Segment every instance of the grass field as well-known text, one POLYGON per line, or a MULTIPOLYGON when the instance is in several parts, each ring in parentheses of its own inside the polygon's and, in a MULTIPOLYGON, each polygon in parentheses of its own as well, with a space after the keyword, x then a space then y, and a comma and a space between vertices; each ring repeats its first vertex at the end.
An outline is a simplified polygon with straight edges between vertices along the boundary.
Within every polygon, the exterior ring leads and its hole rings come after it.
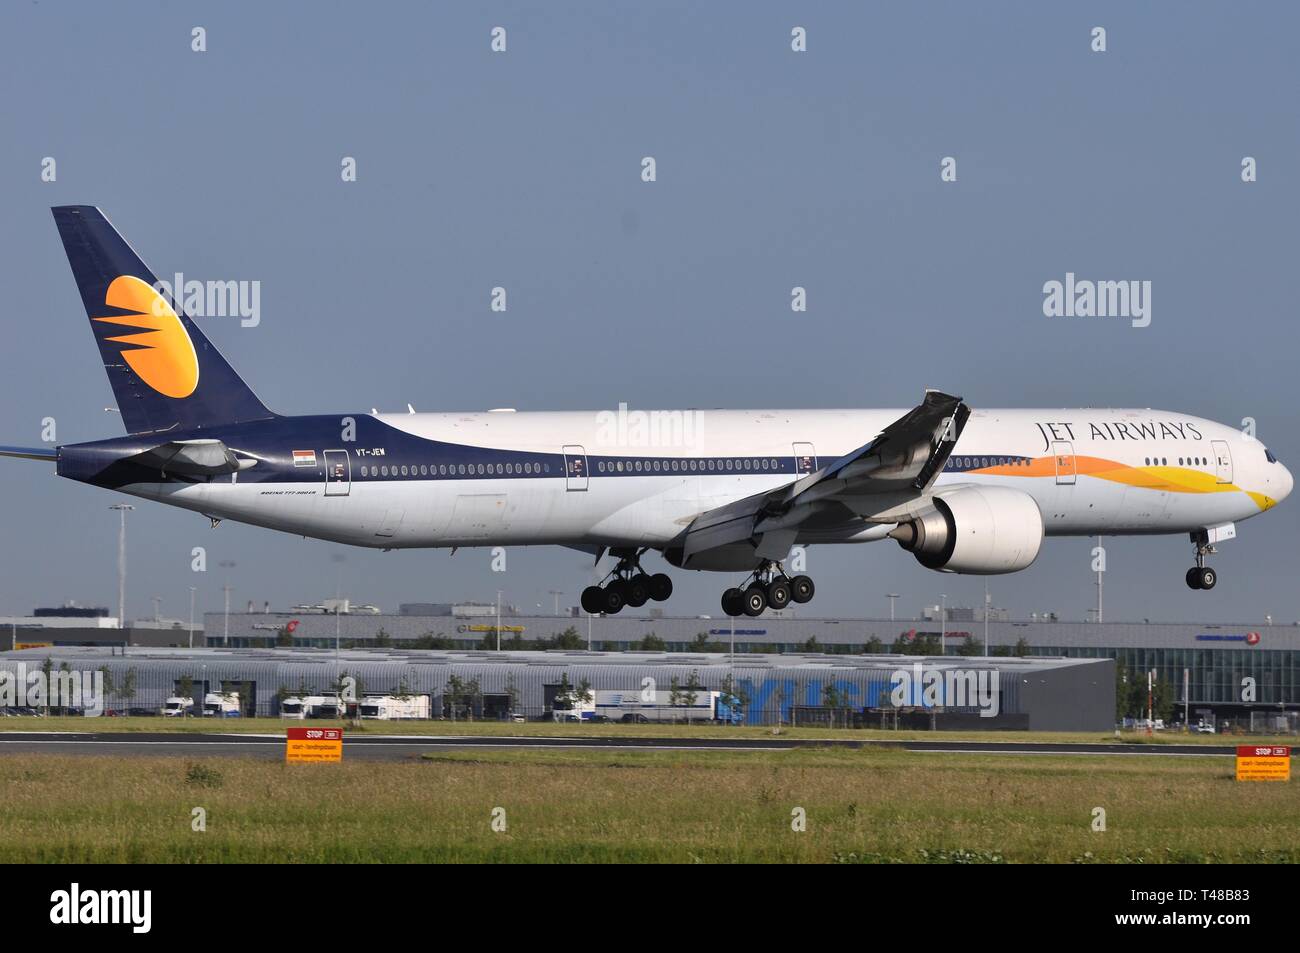
MULTIPOLYGON (((0 731, 275 733, 291 726, 344 727, 348 734, 359 733, 382 735, 418 734, 431 735, 484 735, 514 737, 621 737, 772 738, 772 727, 731 727, 719 725, 587 724, 540 722, 364 721, 359 727, 337 721, 293 721, 269 718, 247 719, 183 719, 156 717, 114 718, 51 717, 47 718, 0 718, 0 731)), ((1113 732, 944 732, 865 729, 793 728, 782 728, 778 737, 814 740, 964 740, 988 742, 1040 742, 1186 744, 1230 745, 1241 744, 1296 744, 1295 737, 1208 735, 1159 732, 1149 736, 1142 732, 1124 732, 1117 738, 1113 732)))
POLYGON ((1230 759, 916 754, 893 750, 831 750, 814 748, 788 752, 498 751, 434 755, 405 762, 296 766, 251 759, 34 755, 0 758, 0 862, 605 862, 1268 862, 1300 862, 1300 800, 1291 784, 1238 784, 1230 759), (192 831, 192 810, 205 809, 207 832, 192 831), (1106 810, 1106 832, 1092 831, 1093 810, 1106 810), (806 831, 791 830, 795 808, 806 811, 806 831), (505 832, 492 831, 493 809, 504 808, 505 832))

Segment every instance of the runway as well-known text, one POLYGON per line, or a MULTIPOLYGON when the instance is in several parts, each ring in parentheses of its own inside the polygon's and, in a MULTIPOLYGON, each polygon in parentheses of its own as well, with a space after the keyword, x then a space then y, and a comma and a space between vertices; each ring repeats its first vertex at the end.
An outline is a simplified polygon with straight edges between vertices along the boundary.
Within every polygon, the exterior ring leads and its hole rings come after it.
MULTIPOLYGON (((426 735, 350 736, 345 731, 344 752, 345 759, 396 761, 411 759, 430 753, 452 750, 505 749, 715 751, 783 751, 811 748, 838 749, 899 749, 913 752, 974 754, 1226 757, 1235 755, 1235 746, 1179 744, 1109 744, 1000 741, 890 740, 818 740, 778 738, 659 738, 637 737, 612 738, 426 735)), ((284 758, 284 735, 258 734, 0 732, 0 756, 35 752, 84 755, 179 756, 244 756, 271 760, 284 758)))

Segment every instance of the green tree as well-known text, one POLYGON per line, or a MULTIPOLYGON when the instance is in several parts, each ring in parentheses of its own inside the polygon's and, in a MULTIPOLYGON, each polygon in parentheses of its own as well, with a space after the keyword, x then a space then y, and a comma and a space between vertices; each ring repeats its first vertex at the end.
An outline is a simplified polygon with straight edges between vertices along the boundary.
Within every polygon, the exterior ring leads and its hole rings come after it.
POLYGON ((276 647, 292 647, 294 643, 292 634, 287 625, 279 628, 276 633, 276 647))
POLYGON ((966 635, 962 642, 958 648, 956 654, 960 656, 978 656, 982 653, 982 648, 971 635, 966 635))
POLYGON ((459 676, 452 674, 448 676, 444 692, 445 699, 449 708, 451 720, 455 722, 458 709, 464 704, 465 694, 465 683, 459 676))
POLYGON ((830 713, 831 727, 836 727, 840 714, 840 710, 848 708, 852 697, 832 680, 823 687, 823 705, 831 710, 830 713))
POLYGON ((126 700, 128 709, 130 708, 130 702, 133 701, 136 695, 136 686, 137 674, 136 669, 132 666, 124 675, 121 687, 119 691, 121 697, 126 700))
POLYGON ((380 627, 374 635, 373 646, 383 648, 391 647, 392 643, 392 638, 383 627, 380 627))
POLYGON ((42 698, 43 703, 42 707, 44 715, 48 716, 50 711, 50 690, 52 683, 52 674, 54 669, 52 658, 47 656, 41 666, 41 670, 43 677, 43 683, 45 687, 42 698))
POLYGON ((815 636, 811 636, 802 643, 800 651, 808 653, 820 653, 824 652, 824 648, 815 636))
POLYGON ((698 632, 690 647, 690 650, 699 652, 710 653, 722 652, 727 651, 728 646, 720 641, 712 639, 707 632, 698 632))
POLYGON ((666 650, 666 644, 663 639, 653 632, 646 634, 637 645, 638 649, 642 651, 657 651, 661 652, 666 650))
POLYGON ((864 654, 882 654, 884 651, 884 644, 877 636, 873 635, 864 646, 864 654))
MULTIPOLYGON (((720 701, 729 708, 741 712, 747 711, 751 697, 744 683, 738 685, 729 671, 723 679, 720 691, 721 697, 720 701)), ((728 724, 734 724, 734 720, 728 718, 728 724)))
POLYGON ((103 665, 99 670, 102 675, 102 690, 104 694, 106 702, 111 701, 115 691, 115 684, 112 674, 107 665, 103 665))
POLYGON ((1031 647, 1026 637, 1022 636, 1017 640, 1012 653, 1017 657, 1028 657, 1031 653, 1031 647))
POLYGON ((687 718, 689 724, 692 720, 693 708, 703 687, 699 679, 698 671, 692 670, 689 675, 685 685, 682 690, 682 704, 688 707, 687 718))
POLYGON ((516 714, 516 710, 520 694, 515 676, 512 672, 507 677, 505 685, 505 694, 507 695, 510 715, 516 714))
POLYGON ((575 650, 585 648, 586 644, 585 638, 580 635, 574 627, 570 626, 550 640, 540 640, 538 648, 551 648, 567 650, 575 650))
POLYGON ((481 714, 482 708, 482 691, 479 679, 476 677, 465 681, 464 686, 467 700, 469 717, 472 722, 476 708, 481 714))

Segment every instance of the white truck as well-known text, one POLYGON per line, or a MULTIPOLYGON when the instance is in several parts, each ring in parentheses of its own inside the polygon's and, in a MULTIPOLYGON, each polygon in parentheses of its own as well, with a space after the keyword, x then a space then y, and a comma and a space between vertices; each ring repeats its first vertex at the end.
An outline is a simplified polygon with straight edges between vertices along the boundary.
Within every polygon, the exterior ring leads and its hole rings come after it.
POLYGON ((620 691, 595 691, 592 704, 594 710, 590 718, 599 721, 634 723, 660 722, 675 723, 696 723, 719 722, 738 724, 744 720, 743 712, 726 694, 715 690, 697 689, 692 694, 680 689, 675 705, 670 691, 643 692, 638 690, 620 691))
POLYGON ((431 715, 431 698, 427 695, 409 695, 402 697, 391 695, 365 695, 358 706, 361 719, 389 720, 429 719, 431 715))
POLYGON ((685 690, 680 690, 675 706, 670 691, 643 692, 635 689, 626 691, 612 690, 594 691, 590 700, 585 701, 574 697, 557 696, 552 707, 552 719, 558 722, 687 723, 720 722, 738 724, 744 720, 743 711, 722 692, 696 688, 693 700, 685 690))
POLYGON ((340 719, 346 716, 345 704, 338 695, 309 695, 307 696, 288 696, 281 702, 280 717, 290 719, 340 719))
POLYGON ((205 695, 203 707, 203 717, 215 717, 226 718, 241 717, 240 698, 238 693, 231 692, 227 693, 209 693, 205 695))
POLYGON ((177 696, 173 696, 166 699, 162 712, 163 716, 168 717, 183 717, 191 715, 194 704, 193 698, 177 696))

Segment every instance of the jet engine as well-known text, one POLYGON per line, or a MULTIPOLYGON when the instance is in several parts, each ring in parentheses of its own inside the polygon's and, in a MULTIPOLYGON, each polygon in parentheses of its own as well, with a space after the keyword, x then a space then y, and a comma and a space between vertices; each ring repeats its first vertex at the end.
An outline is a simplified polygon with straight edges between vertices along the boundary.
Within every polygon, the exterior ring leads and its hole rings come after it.
POLYGON ((933 497, 929 508, 910 520, 900 523, 890 534, 925 567, 942 571, 972 574, 998 574, 1015 572, 1029 567, 1038 555, 1044 534, 1042 515, 1034 499, 1020 490, 994 486, 960 488, 933 497))

